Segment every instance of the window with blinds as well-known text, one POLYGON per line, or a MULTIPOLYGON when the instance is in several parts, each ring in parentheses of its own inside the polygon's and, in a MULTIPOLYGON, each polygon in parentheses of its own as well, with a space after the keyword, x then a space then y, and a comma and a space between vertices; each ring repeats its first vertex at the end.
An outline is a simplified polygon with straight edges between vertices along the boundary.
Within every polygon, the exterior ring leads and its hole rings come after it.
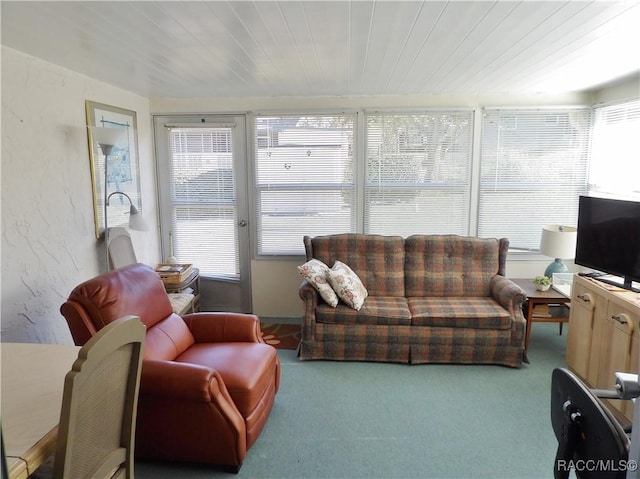
POLYGON ((485 110, 482 128, 479 196, 478 203, 478 237, 509 237, 511 249, 538 250, 542 226, 546 224, 561 224, 575 226, 577 222, 578 196, 587 192, 588 174, 592 119, 592 109, 497 110, 485 110))
POLYGON ((354 141, 356 121, 356 114, 338 114, 334 115, 274 116, 257 116, 254 123, 257 242, 257 253, 263 255, 304 254, 303 237, 355 231, 355 186, 354 141))
POLYGON ((595 123, 593 133, 593 149, 589 177, 589 195, 640 201, 640 100, 636 100, 602 107, 595 108, 595 123))
POLYGON ((473 130, 473 111, 435 111, 422 113, 374 113, 366 115, 366 172, 364 214, 365 233, 408 236, 412 234, 468 234, 473 130))
POLYGON ((171 250, 179 263, 197 263, 201 275, 234 278, 239 276, 239 265, 236 223, 236 201, 232 145, 233 128, 229 127, 207 126, 203 127, 169 127, 170 173, 171 250))

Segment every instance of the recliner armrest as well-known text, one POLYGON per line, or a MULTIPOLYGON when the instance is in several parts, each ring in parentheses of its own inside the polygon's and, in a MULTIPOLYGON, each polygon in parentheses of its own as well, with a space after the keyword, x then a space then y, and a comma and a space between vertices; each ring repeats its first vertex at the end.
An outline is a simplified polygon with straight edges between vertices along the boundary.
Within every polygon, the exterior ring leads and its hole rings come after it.
POLYGON ((196 342, 252 342, 259 343, 264 342, 261 335, 260 324, 259 318, 255 315, 242 313, 204 312, 186 314, 183 319, 194 337, 196 342))
POLYGON ((218 372, 213 369, 194 364, 159 360, 143 360, 140 385, 140 394, 146 396, 156 396, 166 398, 206 402, 212 402, 212 390, 224 389, 226 394, 226 388, 218 372))

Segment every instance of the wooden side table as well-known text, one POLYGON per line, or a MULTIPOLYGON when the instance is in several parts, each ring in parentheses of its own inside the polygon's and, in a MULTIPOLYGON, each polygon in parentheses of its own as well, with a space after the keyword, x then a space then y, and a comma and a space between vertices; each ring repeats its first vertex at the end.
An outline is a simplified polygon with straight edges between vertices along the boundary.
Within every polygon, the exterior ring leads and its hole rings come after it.
POLYGON ((185 280, 178 284, 164 284, 167 293, 182 293, 185 289, 190 288, 194 296, 193 305, 193 312, 199 311, 200 301, 200 282, 199 269, 194 267, 192 273, 185 280))
POLYGON ((523 289, 527 297, 526 303, 525 314, 527 321, 525 339, 525 353, 528 349, 532 322, 557 322, 559 325, 559 334, 562 334, 562 327, 564 323, 569 321, 569 308, 571 299, 552 288, 546 291, 538 291, 530 279, 515 278, 511 280, 523 289))

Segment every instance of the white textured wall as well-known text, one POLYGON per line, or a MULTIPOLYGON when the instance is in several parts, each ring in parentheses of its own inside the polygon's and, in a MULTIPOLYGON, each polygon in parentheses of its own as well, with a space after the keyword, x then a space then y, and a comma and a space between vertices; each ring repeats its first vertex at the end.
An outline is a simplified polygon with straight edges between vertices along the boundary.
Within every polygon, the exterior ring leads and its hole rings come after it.
POLYGON ((104 269, 105 258, 102 243, 95 238, 91 183, 85 117, 85 99, 137 111, 142 179, 143 212, 152 229, 147 233, 132 232, 133 241, 140 261, 154 264, 159 257, 155 176, 150 127, 149 103, 147 99, 2 46, 2 146, 1 202, 2 244, 1 319, 2 341, 64 343, 72 342, 65 320, 59 312, 59 308, 75 285, 94 276, 104 269))

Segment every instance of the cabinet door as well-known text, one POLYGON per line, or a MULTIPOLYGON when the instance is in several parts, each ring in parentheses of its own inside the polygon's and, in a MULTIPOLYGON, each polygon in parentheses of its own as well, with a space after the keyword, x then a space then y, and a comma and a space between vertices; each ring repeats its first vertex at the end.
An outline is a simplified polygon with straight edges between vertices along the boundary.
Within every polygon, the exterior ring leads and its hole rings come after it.
POLYGON ((601 365, 603 358, 608 356, 611 348, 611 339, 613 332, 613 324, 606 320, 607 316, 607 309, 608 301, 602 296, 591 293, 593 305, 593 320, 592 341, 590 353, 590 357, 587 359, 588 363, 586 381, 593 387, 602 387, 599 385, 601 365))
POLYGON ((593 334, 595 301, 596 295, 589 292, 580 284, 574 284, 571 307, 568 337, 567 339, 566 358, 567 363, 570 369, 583 379, 587 380, 589 373, 589 366, 591 355, 591 346, 593 334))
MULTIPOLYGON (((637 373, 638 369, 638 347, 639 341, 637 327, 637 318, 633 318, 631 312, 609 301, 606 320, 612 332, 606 354, 602 355, 599 371, 597 388, 613 389, 615 385, 615 372, 637 373)), ((627 418, 631 420, 633 407, 631 401, 612 400, 608 402, 616 409, 624 414, 627 418)))

